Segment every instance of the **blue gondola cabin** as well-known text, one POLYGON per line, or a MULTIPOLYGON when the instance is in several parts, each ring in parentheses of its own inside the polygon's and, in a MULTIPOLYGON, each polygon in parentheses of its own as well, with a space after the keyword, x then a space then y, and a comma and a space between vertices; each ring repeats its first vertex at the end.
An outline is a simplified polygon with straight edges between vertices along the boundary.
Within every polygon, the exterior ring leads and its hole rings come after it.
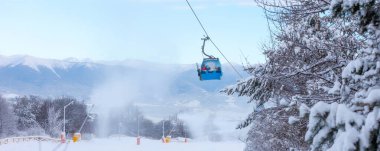
POLYGON ((198 70, 198 75, 201 81, 206 80, 220 80, 222 76, 221 64, 218 58, 205 58, 202 63, 200 68, 198 70))

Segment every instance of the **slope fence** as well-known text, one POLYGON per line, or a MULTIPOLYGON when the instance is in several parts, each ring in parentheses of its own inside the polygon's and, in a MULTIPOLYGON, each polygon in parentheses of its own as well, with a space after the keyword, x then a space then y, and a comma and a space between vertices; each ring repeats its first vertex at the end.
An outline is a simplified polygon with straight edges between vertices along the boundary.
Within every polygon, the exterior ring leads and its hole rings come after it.
POLYGON ((0 139, 0 146, 3 145, 9 144, 12 143, 16 143, 25 142, 36 141, 40 142, 42 141, 47 142, 51 142, 60 143, 61 140, 56 138, 52 138, 44 136, 28 136, 26 137, 16 137, 0 139))

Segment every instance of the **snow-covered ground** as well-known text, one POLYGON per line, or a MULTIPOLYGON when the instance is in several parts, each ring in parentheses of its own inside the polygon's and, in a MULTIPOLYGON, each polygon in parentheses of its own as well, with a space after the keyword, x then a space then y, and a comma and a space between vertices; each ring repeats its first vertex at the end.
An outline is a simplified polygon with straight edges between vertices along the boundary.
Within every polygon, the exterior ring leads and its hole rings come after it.
POLYGON ((188 143, 180 142, 172 142, 164 145, 161 141, 157 140, 141 139, 141 145, 137 146, 136 143, 136 138, 125 137, 125 138, 94 139, 89 141, 82 141, 75 143, 62 144, 49 142, 41 142, 40 144, 37 142, 24 142, 12 144, 0 145, 0 151, 242 151, 244 148, 244 143, 237 141, 220 142, 216 142, 190 141, 188 143))

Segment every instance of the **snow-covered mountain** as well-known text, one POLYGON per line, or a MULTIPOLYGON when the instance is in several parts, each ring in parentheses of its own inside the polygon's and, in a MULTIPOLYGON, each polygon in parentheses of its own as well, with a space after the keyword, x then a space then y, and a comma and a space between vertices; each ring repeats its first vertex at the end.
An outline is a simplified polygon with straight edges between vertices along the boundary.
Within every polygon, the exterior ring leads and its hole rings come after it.
POLYGON ((79 97, 85 97, 89 95, 93 87, 103 79, 105 78, 105 65, 92 62, 79 61, 75 61, 72 59, 63 60, 45 59, 28 56, 9 56, 11 57, 0 56, 0 92, 5 93, 14 93, 22 95, 60 96, 65 95, 79 97))

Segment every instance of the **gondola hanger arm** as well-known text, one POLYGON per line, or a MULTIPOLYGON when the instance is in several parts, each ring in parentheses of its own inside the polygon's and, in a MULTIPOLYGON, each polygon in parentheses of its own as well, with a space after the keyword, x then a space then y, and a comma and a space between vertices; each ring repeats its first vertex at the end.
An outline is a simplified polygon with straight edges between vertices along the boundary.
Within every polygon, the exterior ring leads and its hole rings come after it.
POLYGON ((205 51, 205 47, 206 41, 210 40, 211 39, 207 36, 206 36, 200 40, 203 40, 202 51, 203 54, 209 58, 216 58, 214 56, 206 54, 205 51))

